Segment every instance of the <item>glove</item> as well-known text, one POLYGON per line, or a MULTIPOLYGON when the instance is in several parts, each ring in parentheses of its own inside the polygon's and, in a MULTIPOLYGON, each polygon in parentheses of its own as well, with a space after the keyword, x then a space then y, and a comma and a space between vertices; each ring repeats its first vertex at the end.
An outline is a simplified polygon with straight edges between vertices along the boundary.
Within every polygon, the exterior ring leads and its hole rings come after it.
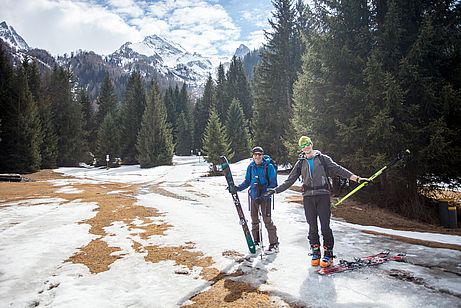
POLYGON ((276 193, 276 190, 272 188, 269 188, 265 194, 262 196, 267 197, 271 196, 276 193))
POLYGON ((237 193, 237 189, 235 185, 230 185, 232 186, 228 186, 226 189, 232 194, 233 194, 237 193))
POLYGON ((360 177, 357 179, 357 183, 360 184, 364 183, 368 184, 373 182, 373 181, 367 178, 364 178, 360 177))

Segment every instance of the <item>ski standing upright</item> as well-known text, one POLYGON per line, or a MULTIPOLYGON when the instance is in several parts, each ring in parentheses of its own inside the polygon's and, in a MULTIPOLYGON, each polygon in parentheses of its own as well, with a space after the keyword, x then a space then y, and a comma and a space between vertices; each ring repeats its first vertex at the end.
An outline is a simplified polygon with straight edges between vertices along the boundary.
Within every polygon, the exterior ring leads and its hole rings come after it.
MULTIPOLYGON (((247 224, 247 220, 245 218, 239 198, 237 192, 229 189, 230 192, 239 217, 239 222, 242 227, 245 237, 249 250, 252 254, 256 253, 256 250, 254 242, 247 224)), ((225 156, 221 156, 220 161, 222 172, 225 177, 229 188, 235 188, 233 177, 230 169, 228 160, 225 156)))

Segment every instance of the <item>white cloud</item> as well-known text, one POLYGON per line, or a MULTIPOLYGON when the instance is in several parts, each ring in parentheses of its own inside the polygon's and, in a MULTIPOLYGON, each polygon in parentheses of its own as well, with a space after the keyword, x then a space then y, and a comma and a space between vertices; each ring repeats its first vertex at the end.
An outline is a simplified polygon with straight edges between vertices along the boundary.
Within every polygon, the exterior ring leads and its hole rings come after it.
POLYGON ((248 41, 244 44, 251 49, 250 50, 256 49, 262 46, 265 41, 264 30, 257 30, 259 31, 255 31, 251 32, 248 36, 248 41))
POLYGON ((115 12, 122 14, 126 14, 127 16, 134 17, 139 17, 143 15, 144 13, 144 9, 143 9, 139 6, 138 6, 134 0, 109 0, 110 5, 115 9, 115 12))
MULTIPOLYGON (((257 31, 251 33, 242 40, 242 31, 230 14, 217 0, 162 0, 158 1, 114 0, 1 0, 0 21, 4 20, 15 28, 30 46, 45 49, 56 55, 70 52, 78 49, 91 50, 101 54, 111 53, 127 41, 138 42, 148 35, 158 34, 180 44, 186 49, 192 52, 198 52, 206 56, 231 55, 240 43, 245 43, 251 48, 262 42, 262 34, 257 31)), ((262 18, 259 12, 252 10, 250 14, 238 14, 238 20, 249 20, 256 22, 262 18)))
POLYGON ((15 28, 19 34, 23 36, 30 46, 46 49, 54 54, 61 54, 79 49, 90 50, 105 54, 112 52, 120 46, 122 42, 139 40, 140 36, 134 28, 130 26, 118 15, 101 6, 82 2, 38 0, 31 1, 23 0, 5 0, 0 18, 5 20, 15 28))

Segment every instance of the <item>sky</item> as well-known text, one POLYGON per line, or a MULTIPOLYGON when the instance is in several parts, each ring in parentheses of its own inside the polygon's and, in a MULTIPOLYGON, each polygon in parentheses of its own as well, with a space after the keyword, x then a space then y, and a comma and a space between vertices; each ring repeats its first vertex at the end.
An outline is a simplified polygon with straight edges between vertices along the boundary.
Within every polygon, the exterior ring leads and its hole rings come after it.
POLYGON ((150 0, 0 0, 0 21, 5 21, 17 31, 31 47, 45 49, 53 55, 60 55, 80 49, 106 55, 113 52, 126 42, 141 42, 145 36, 157 34, 179 44, 190 52, 197 52, 208 57, 231 56, 242 42, 251 49, 259 47, 264 41, 264 29, 268 30, 269 26, 268 20, 271 16, 272 5, 270 0, 160 0, 156 1, 150 0))
MULTIPOLYGON (((172 226, 165 234, 141 237, 142 229, 130 228, 127 221, 116 221, 104 229, 106 234, 101 237, 110 246, 122 249, 112 254, 120 256, 107 271, 92 275, 86 266, 65 261, 97 236, 90 232, 90 225, 83 221, 96 215, 98 207, 96 203, 37 195, 36 199, 17 200, 10 202, 0 202, 0 301, 4 306, 15 307, 45 306, 52 307, 176 307, 188 302, 192 296, 209 288, 210 283, 200 276, 201 268, 197 266, 190 270, 172 261, 151 262, 144 259, 146 252, 133 247, 134 241, 145 247, 153 245, 178 246, 193 242, 195 249, 214 260, 213 267, 229 274, 242 272, 231 279, 248 283, 278 299, 297 306, 324 307, 458 307, 461 294, 461 251, 435 248, 406 243, 382 235, 362 233, 362 230, 373 230, 382 233, 437 242, 461 245, 461 236, 401 231, 348 224, 333 217, 331 226, 335 235, 335 254, 339 260, 376 254, 389 248, 393 254, 406 253, 408 263, 392 262, 369 268, 327 276, 319 276, 311 266, 306 235, 308 230, 303 209, 299 204, 288 201, 288 197, 299 193, 289 190, 276 195, 273 217, 280 241, 280 253, 271 255, 250 257, 232 199, 225 189, 226 183, 224 177, 205 177, 209 167, 207 163, 195 156, 174 157, 174 165, 143 169, 138 166, 124 166, 112 169, 62 168, 55 171, 75 177, 53 180, 53 184, 63 195, 76 193, 77 183, 91 183, 102 186, 109 182, 140 184, 141 188, 135 196, 137 204, 157 209, 163 215, 153 219, 153 224, 167 223, 172 226), (403 280, 390 275, 391 271, 402 274, 403 280), (171 194, 153 193, 163 189, 171 194), (152 190, 153 185, 161 189, 152 190)), ((242 182, 249 159, 230 165, 237 183, 242 182)), ((247 219, 246 191, 239 193, 247 219)), ((107 194, 123 194, 123 191, 112 191, 107 194)), ((288 176, 278 176, 279 183, 288 176)), ((264 241, 267 247, 267 235, 264 231, 264 241)), ((144 221, 134 221, 136 225, 142 225, 144 221)), ((227 296, 231 299, 236 293, 227 296)))

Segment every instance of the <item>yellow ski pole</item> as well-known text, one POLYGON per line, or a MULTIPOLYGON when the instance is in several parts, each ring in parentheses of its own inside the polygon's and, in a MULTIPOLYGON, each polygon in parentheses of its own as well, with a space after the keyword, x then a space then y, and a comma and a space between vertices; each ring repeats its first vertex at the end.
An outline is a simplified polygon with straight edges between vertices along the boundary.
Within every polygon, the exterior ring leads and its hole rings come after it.
POLYGON ((410 154, 410 150, 408 149, 404 149, 406 150, 401 151, 393 161, 387 165, 382 168, 370 177, 368 178, 368 182, 365 182, 362 183, 342 198, 339 201, 332 205, 333 208, 335 208, 345 200, 368 184, 369 181, 370 182, 380 175, 387 169, 394 165, 399 161, 404 158, 405 154, 410 154))

